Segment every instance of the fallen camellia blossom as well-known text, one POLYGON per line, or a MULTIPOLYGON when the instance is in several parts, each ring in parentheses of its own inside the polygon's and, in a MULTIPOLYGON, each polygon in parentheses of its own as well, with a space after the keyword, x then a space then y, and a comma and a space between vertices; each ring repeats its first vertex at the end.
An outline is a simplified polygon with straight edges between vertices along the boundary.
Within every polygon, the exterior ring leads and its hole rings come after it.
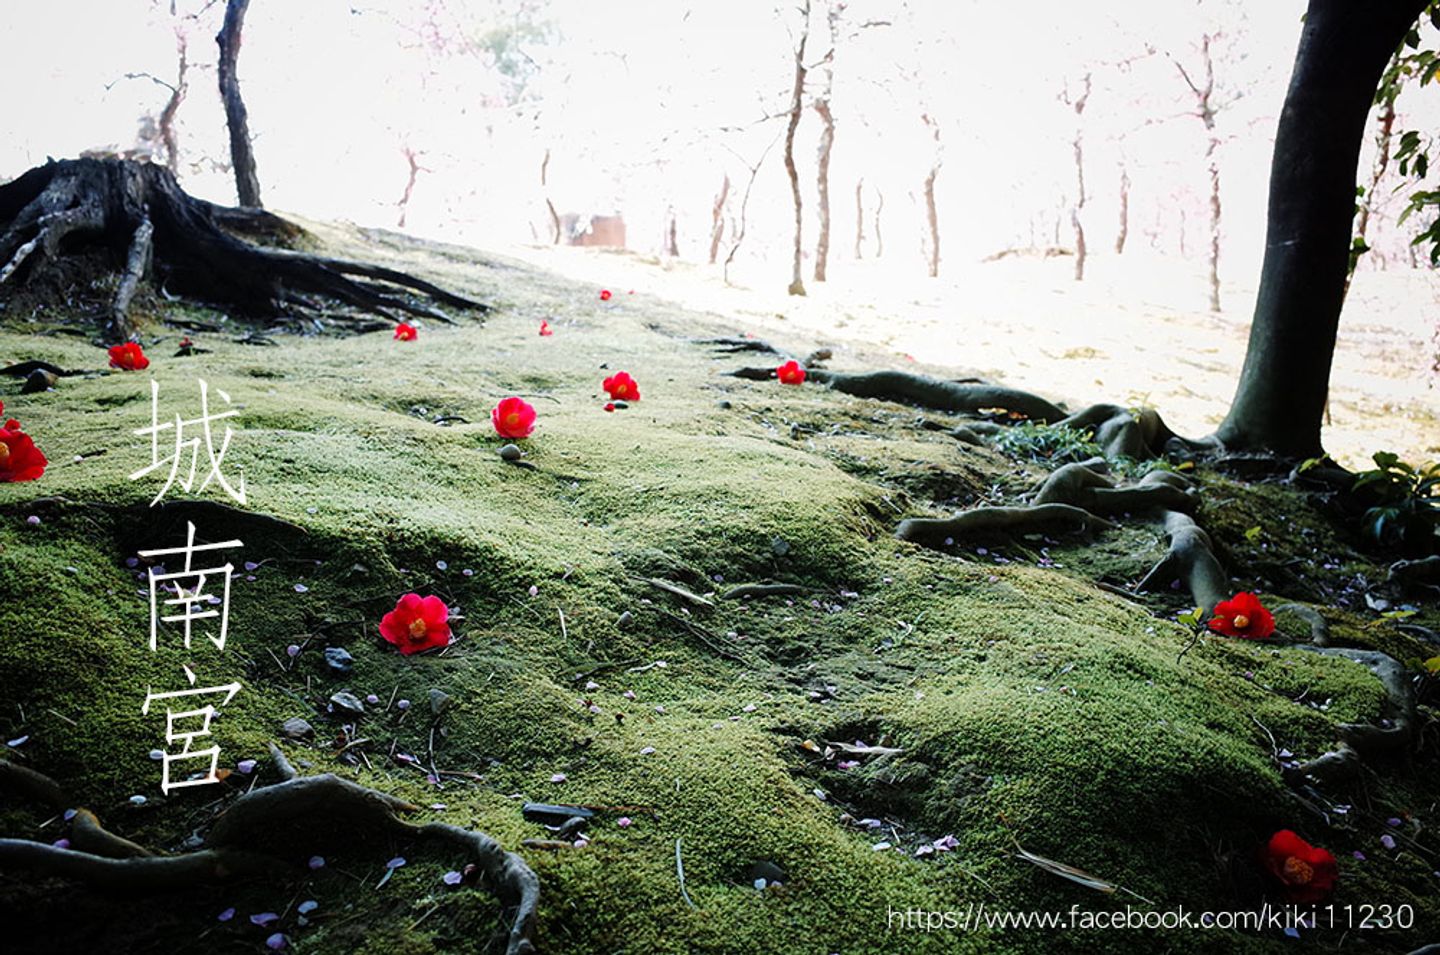
POLYGON ((1207 623, 1211 630, 1228 636, 1249 639, 1263 639, 1270 636, 1275 630, 1274 617, 1253 593, 1241 592, 1229 600, 1220 602, 1215 608, 1215 616, 1207 623))
POLYGON ((1338 877, 1338 867, 1334 856, 1327 850, 1313 846, 1290 830, 1280 830, 1272 836, 1263 852, 1264 867, 1282 884, 1288 900, 1298 903, 1313 903, 1321 900, 1330 894, 1338 877))
POLYGON ((803 367, 796 361, 792 359, 780 365, 777 369, 776 374, 778 379, 782 384, 793 385, 798 385, 804 382, 806 378, 806 373, 803 367))
POLYGON ((449 609, 440 598, 432 595, 424 598, 413 592, 401 597, 393 610, 383 616, 378 628, 384 639, 398 647, 402 654, 408 655, 425 650, 449 645, 452 631, 448 624, 449 609))
POLYGON ((627 372, 621 371, 603 380, 602 388, 615 400, 640 401, 640 392, 637 384, 627 372))
POLYGON ((539 330, 539 335, 544 337, 553 335, 553 331, 546 320, 542 320, 539 330))
POLYGON ((0 428, 0 482, 19 482, 35 480, 43 474, 48 463, 47 458, 34 443, 33 439, 22 431, 18 420, 8 419, 0 428))
POLYGON ((533 432, 537 413, 532 405, 518 397, 512 396, 501 400, 492 411, 492 423, 497 433, 502 437, 518 439, 527 437, 533 432))
POLYGON ((144 355, 142 347, 137 342, 127 342, 112 347, 108 350, 110 366, 122 370, 137 371, 146 369, 150 363, 148 358, 144 355))
POLYGON ((602 289, 599 294, 600 299, 603 301, 607 301, 611 299, 612 295, 611 291, 607 289, 602 289))
POLYGON ((417 339, 418 335, 418 329, 414 326, 404 322, 399 322, 395 329, 393 339, 400 341, 412 341, 417 339))

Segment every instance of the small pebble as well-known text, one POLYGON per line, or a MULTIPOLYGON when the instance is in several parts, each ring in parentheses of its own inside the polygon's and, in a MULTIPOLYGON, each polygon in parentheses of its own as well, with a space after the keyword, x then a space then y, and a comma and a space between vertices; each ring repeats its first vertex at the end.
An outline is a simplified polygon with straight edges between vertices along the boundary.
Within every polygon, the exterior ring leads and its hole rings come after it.
POLYGON ((518 446, 512 443, 507 443, 500 448, 498 452, 501 459, 508 462, 514 462, 520 460, 522 456, 522 451, 518 446))
POLYGON ((355 662, 353 656, 345 649, 341 647, 327 647, 324 651, 324 656, 327 667, 334 673, 341 675, 351 674, 355 662))
POLYGON ((330 702, 340 709, 352 714, 361 714, 365 712, 364 704, 355 696, 348 692, 342 691, 331 695, 330 702))

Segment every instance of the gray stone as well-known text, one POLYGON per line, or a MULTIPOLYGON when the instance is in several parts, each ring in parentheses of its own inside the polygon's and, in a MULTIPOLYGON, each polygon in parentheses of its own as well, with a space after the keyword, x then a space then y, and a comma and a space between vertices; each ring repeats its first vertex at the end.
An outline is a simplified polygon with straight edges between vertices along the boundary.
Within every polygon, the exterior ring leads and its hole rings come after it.
POLYGON ((307 738, 313 736, 314 730, 311 724, 303 718, 293 717, 284 722, 282 726, 282 732, 287 738, 296 739, 307 738))
POLYGON ((330 698, 330 702, 339 709, 352 714, 363 714, 365 710, 363 702, 357 697, 349 692, 342 691, 334 694, 330 698))
POLYGON ((346 649, 339 647, 327 647, 324 651, 324 656, 327 667, 334 673, 344 675, 352 672, 354 665, 354 658, 346 649))

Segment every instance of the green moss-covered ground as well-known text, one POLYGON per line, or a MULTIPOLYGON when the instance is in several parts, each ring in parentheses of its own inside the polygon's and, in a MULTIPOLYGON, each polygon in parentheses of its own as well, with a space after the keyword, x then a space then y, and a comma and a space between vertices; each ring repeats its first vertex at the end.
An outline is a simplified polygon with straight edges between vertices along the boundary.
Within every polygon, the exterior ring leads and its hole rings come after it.
MULTIPOLYGON (((1025 539, 933 553, 891 540, 898 518, 1014 499, 1046 474, 1045 463, 957 443, 915 409, 723 376, 739 363, 691 340, 744 331, 720 316, 688 314, 638 291, 601 302, 595 289, 463 250, 374 236, 348 254, 394 260, 500 306, 485 324, 427 325, 418 338, 274 335, 275 347, 236 343, 237 333, 193 333, 209 354, 171 358, 180 335, 160 319, 219 320, 213 312, 150 302, 149 371, 66 378, 50 393, 23 396, 1 381, 4 402, 52 459, 42 481, 0 487, 0 725, 16 759, 52 775, 119 833, 164 850, 183 851, 235 794, 274 777, 264 751, 289 716, 313 722, 317 740, 285 745, 304 772, 331 771, 429 807, 421 815, 487 830, 510 848, 548 833, 520 815, 523 799, 603 806, 583 848, 521 850, 544 886, 537 943, 547 952, 1261 951, 1295 943, 1280 932, 901 930, 903 910, 1234 910, 1257 907, 1267 889, 1254 854, 1274 830, 1290 827, 1341 858, 1337 906, 1412 905, 1416 928, 1300 931, 1313 944, 1401 952, 1440 938, 1440 843, 1433 834, 1436 769, 1433 723, 1415 759, 1373 768, 1356 788, 1295 796, 1281 780, 1280 762, 1314 757, 1334 745, 1336 723, 1379 718, 1385 693, 1361 666, 1304 652, 1205 637, 1188 651, 1181 593, 1132 601, 1093 584, 1132 585, 1164 550, 1158 529, 1135 521, 1095 541, 1025 539), (250 509, 294 523, 301 532, 241 519, 196 520, 202 539, 241 538, 230 637, 225 652, 166 639, 150 653, 142 549, 179 545, 184 524, 145 510, 159 483, 126 477, 148 462, 149 380, 159 382, 163 416, 196 414, 199 376, 241 411, 226 471, 244 470, 250 509), (207 683, 244 682, 216 725, 224 767, 257 758, 256 772, 163 797, 150 751, 162 745, 163 719, 139 713, 146 688, 181 689, 187 662, 207 683), (407 590, 443 596, 458 638, 444 653, 403 658, 378 638, 378 618, 407 590), (540 415, 522 467, 501 461, 488 410, 507 394, 526 395, 540 415), (1108 879, 1128 891, 1102 895, 1017 859, 1016 846, 1108 879), (639 380, 643 401, 606 414, 600 379, 622 368, 639 380), (718 596, 731 585, 763 581, 802 584, 806 594, 731 602, 718 596), (326 713, 326 699, 341 689, 378 698, 359 719, 326 713), (348 677, 327 670, 322 649, 344 646, 357 661, 348 677), (751 883, 757 862, 783 868, 783 885, 759 891, 751 883), (706 609, 649 585, 657 577, 713 599, 706 609), (826 750, 855 742, 901 749, 879 758, 826 750), (431 718, 430 690, 452 698, 442 719, 431 718), (916 849, 948 835, 955 848, 916 856, 916 849), (675 873, 677 840, 683 855, 688 905, 675 873)), ((482 890, 441 882, 457 861, 333 828, 292 837, 293 883, 206 888, 164 899, 111 900, 56 883, 0 874, 7 942, 27 951, 259 951, 276 930, 300 953, 484 952, 499 909, 482 890), (249 914, 279 912, 278 926, 255 927, 249 914), (408 858, 381 887, 386 859, 408 858)), ((1382 647, 1415 669, 1430 652, 1364 603, 1384 565, 1296 491, 1202 474, 1209 525, 1243 588, 1326 607, 1343 642, 1382 647)), ((0 334, 0 358, 103 369, 105 353, 78 336, 52 334, 72 317, 54 311, 10 317, 0 334)), ((8 796, 0 805, 3 835, 55 840, 63 824, 8 796)))

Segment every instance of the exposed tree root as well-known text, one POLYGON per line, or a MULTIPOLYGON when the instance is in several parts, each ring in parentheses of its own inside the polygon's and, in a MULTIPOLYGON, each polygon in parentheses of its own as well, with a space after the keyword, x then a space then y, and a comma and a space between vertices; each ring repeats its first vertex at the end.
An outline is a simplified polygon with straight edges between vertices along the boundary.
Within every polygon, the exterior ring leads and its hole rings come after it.
POLYGON ((941 411, 974 413, 983 409, 1002 408, 1040 422, 1053 423, 1065 418, 1064 410, 1042 398, 1027 392, 986 383, 961 383, 898 371, 884 371, 854 374, 812 369, 807 372, 813 380, 850 395, 919 405, 941 411))
MULTIPOLYGON (((1140 592, 1166 589, 1177 579, 1188 588, 1194 603, 1202 608, 1205 615, 1209 615, 1218 603, 1231 597, 1228 577, 1215 556, 1209 536, 1188 514, 1173 510, 1164 512, 1163 527, 1169 541, 1167 553, 1135 587, 1140 592)), ((1169 472, 1152 472, 1146 479, 1178 486, 1185 480, 1169 472)))
POLYGON ((912 518, 900 522, 895 532, 896 538, 932 547, 947 546, 962 538, 997 534, 1016 535, 1060 528, 1087 531, 1099 528, 1115 528, 1115 524, 1078 507, 1060 503, 1023 507, 980 507, 944 519, 912 518))
POLYGON ((1434 555, 1420 559, 1395 561, 1389 568, 1388 579, 1393 582, 1399 582, 1406 585, 1417 585, 1440 586, 1440 555, 1434 555))
POLYGON ((0 290, 35 279, 57 255, 86 244, 111 251, 121 278, 108 310, 108 334, 118 340, 131 336, 129 309, 144 277, 152 273, 156 284, 202 302, 265 318, 306 316, 328 299, 395 321, 399 312, 450 322, 450 318, 431 304, 412 300, 409 293, 419 293, 439 303, 483 311, 486 306, 399 271, 378 266, 252 245, 235 237, 235 233, 276 237, 298 229, 260 210, 223 209, 187 195, 164 166, 121 159, 53 160, 0 187, 0 290))
POLYGON ((1066 464, 1053 472, 1033 499, 1032 504, 1064 503, 1098 514, 1115 514, 1162 510, 1190 512, 1198 505, 1198 497, 1193 488, 1179 487, 1150 477, 1158 472, 1152 472, 1134 486, 1118 488, 1110 478, 1096 470, 1093 462, 1066 464))
POLYGON ((1324 655, 1340 657, 1367 667, 1377 678, 1386 691, 1389 707, 1389 726, 1353 723, 1341 724, 1338 728, 1340 740, 1335 749, 1302 764, 1291 773, 1297 778, 1309 778, 1324 783, 1339 783, 1357 776, 1366 760, 1403 754, 1414 738, 1417 717, 1415 689, 1403 666, 1389 655, 1377 651, 1325 646, 1299 645, 1299 649, 1324 655))
MULTIPOLYGON (((214 823, 202 850, 178 856, 156 855, 105 830, 88 810, 78 810, 72 822, 71 849, 20 839, 0 839, 0 868, 62 877, 120 893, 144 894, 183 889, 193 885, 256 876, 281 879, 295 871, 284 859, 304 851, 280 834, 322 830, 340 820, 349 828, 437 844, 462 853, 475 864, 488 885, 506 907, 509 924, 506 954, 533 953, 532 934, 539 894, 539 879, 519 856, 505 851, 486 834, 442 823, 409 824, 398 817, 417 808, 403 800, 329 774, 301 778, 275 744, 270 749, 282 783, 252 790, 239 797, 214 823)), ((0 761, 0 782, 56 806, 63 800, 58 785, 39 774, 0 761)))

